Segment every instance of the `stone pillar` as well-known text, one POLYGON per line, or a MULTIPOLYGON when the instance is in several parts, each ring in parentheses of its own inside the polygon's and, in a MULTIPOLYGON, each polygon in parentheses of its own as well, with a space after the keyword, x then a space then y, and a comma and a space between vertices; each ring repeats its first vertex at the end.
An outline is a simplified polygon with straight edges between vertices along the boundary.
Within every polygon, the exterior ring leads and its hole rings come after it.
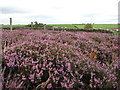
POLYGON ((10 18, 10 29, 12 32, 12 18, 10 18))
POLYGON ((31 30, 33 30, 33 22, 31 22, 31 30))

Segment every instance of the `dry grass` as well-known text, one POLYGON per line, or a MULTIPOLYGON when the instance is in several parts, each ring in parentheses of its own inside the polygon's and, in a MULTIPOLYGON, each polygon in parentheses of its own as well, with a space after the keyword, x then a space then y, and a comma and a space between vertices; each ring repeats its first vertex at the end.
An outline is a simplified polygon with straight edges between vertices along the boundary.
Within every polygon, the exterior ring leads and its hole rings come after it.
POLYGON ((91 53, 89 53, 89 58, 93 61, 95 61, 97 58, 97 54, 100 52, 96 49, 92 49, 91 53))

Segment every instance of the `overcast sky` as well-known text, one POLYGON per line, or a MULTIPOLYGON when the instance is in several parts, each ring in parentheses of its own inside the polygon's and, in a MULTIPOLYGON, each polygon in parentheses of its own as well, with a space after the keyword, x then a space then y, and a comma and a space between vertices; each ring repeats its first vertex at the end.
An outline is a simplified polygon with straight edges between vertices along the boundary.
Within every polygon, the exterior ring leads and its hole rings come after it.
POLYGON ((52 24, 71 24, 90 23, 101 23, 99 24, 106 23, 104 24, 113 23, 118 23, 118 1, 120 0, 0 0, 1 1, 0 4, 0 24, 9 24, 9 18, 12 17, 13 19, 13 24, 28 24, 32 21, 37 21, 41 23, 52 24))

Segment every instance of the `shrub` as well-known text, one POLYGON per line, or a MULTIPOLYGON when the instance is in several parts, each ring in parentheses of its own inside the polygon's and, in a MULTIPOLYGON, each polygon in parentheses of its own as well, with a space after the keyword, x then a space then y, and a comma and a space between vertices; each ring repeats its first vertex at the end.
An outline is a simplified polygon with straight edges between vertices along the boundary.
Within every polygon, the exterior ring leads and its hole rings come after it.
POLYGON ((93 28, 92 24, 86 24, 84 28, 85 29, 93 29, 93 28))
POLYGON ((11 32, 9 31, 3 31, 3 38, 2 42, 3 48, 4 53, 3 54, 2 64, 3 72, 3 84, 4 88, 23 88, 27 89, 44 88, 55 88, 53 89, 60 88, 72 88, 76 89, 87 88, 115 88, 118 86, 117 79, 118 74, 116 70, 118 67, 117 65, 118 61, 118 57, 117 48, 118 50, 117 36, 110 34, 97 33, 89 32, 72 32, 50 31, 42 31, 35 30, 37 31, 31 31, 29 30, 19 31, 16 30, 11 32))

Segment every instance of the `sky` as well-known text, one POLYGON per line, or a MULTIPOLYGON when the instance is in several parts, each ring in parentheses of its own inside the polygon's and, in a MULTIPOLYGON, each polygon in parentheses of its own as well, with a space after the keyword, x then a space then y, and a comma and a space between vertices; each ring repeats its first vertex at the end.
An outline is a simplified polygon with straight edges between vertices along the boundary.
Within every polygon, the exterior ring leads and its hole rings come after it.
POLYGON ((40 23, 49 24, 76 24, 87 23, 106 24, 117 24, 118 22, 118 4, 119 0, 0 0, 1 1, 0 6, 0 24, 9 24, 9 18, 12 18, 13 20, 13 24, 29 24, 36 21, 40 23))

